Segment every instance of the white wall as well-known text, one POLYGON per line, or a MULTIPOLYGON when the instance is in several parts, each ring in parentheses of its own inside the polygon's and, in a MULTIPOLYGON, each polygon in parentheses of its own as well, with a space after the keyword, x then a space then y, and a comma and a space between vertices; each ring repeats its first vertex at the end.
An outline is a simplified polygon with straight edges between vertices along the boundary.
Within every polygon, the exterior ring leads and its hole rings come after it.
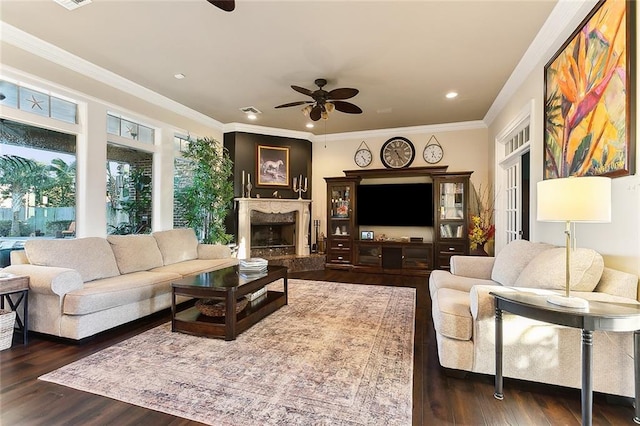
MULTIPOLYGON (((640 178, 637 173, 634 175, 614 178, 612 182, 612 222, 608 224, 577 224, 577 246, 595 249, 603 255, 607 266, 640 275, 640 178)), ((531 240, 545 242, 564 246, 564 223, 545 223, 536 221, 536 183, 543 179, 543 136, 544 72, 544 66, 575 28, 585 15, 573 20, 563 34, 549 50, 548 55, 541 60, 489 126, 488 135, 491 146, 493 146, 496 137, 532 98, 535 104, 531 125, 532 133, 531 150, 531 240)), ((640 150, 636 149, 636 171, 640 165, 640 150)), ((494 161, 492 148, 490 162, 494 161)), ((638 71, 632 78, 638 79, 638 71)), ((636 122, 640 119, 638 114, 636 122)))

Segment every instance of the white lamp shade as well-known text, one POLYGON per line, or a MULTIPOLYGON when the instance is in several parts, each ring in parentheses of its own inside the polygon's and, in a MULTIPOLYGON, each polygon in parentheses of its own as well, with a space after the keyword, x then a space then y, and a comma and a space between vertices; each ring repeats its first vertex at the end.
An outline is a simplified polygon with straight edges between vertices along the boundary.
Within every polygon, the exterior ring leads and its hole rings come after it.
POLYGON ((557 221, 588 222, 598 222, 602 223, 611 222, 611 179, 606 177, 571 177, 545 180, 537 182, 537 220, 551 222, 557 221))

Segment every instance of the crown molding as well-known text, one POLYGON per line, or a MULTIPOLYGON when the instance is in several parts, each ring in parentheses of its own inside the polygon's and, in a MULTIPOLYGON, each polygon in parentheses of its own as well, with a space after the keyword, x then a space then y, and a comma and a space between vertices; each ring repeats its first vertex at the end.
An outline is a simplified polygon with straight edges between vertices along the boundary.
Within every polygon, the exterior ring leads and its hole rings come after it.
POLYGON ((535 69, 541 61, 547 62, 596 4, 597 0, 578 1, 572 0, 558 0, 556 5, 514 70, 489 109, 483 120, 489 126, 493 122, 517 91, 535 69))
POLYGON ((338 141, 350 139, 381 138, 387 138, 399 135, 413 135, 429 133, 440 133, 444 132, 468 130, 486 129, 487 127, 483 120, 472 121, 429 125, 393 128, 366 131, 338 133, 323 135, 315 135, 313 140, 318 142, 333 141, 338 141))
POLYGON ((250 124, 233 122, 223 125, 223 133, 236 132, 241 132, 283 137, 287 138, 302 139, 311 141, 315 136, 311 133, 270 127, 254 125, 250 124))
POLYGON ((44 59, 83 75, 89 76, 95 80, 134 96, 148 102, 212 128, 222 131, 223 127, 222 123, 212 118, 187 107, 179 103, 94 64, 4 22, 0 20, 0 34, 3 41, 44 59))

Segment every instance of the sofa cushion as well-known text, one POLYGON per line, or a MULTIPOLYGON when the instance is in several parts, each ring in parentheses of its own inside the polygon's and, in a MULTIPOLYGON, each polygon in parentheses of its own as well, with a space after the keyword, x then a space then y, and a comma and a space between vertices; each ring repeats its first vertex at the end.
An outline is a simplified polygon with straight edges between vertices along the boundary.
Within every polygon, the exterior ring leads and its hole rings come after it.
MULTIPOLYGON (((518 287, 532 287, 544 289, 551 289, 564 290, 566 285, 566 251, 564 247, 550 249, 538 254, 522 271, 514 285, 518 287)), ((570 266, 570 286, 571 290, 591 292, 596 287, 603 273, 604 263, 602 256, 594 250, 585 248, 579 248, 571 251, 570 266)))
POLYGON ((171 292, 171 281, 181 278, 178 274, 167 272, 162 273, 156 272, 140 271, 121 276, 108 278, 88 283, 81 289, 75 290, 66 294, 63 303, 63 313, 69 315, 84 315, 120 306, 143 301, 154 298, 159 295, 171 292))
POLYGON ((34 265, 50 266, 73 269, 79 272, 84 282, 116 276, 120 274, 111 246, 105 238, 93 237, 66 240, 50 239, 37 239, 25 241, 25 250, 30 263, 34 265))
POLYGON ((535 243, 525 240, 514 240, 508 244, 497 254, 491 274, 491 279, 504 286, 513 286, 527 264, 540 253, 554 247, 553 245, 542 243, 535 243))
POLYGON ((230 258, 232 253, 230 247, 220 244, 198 244, 198 259, 215 259, 230 258))
POLYGON ((153 232, 152 235, 156 240, 157 245, 162 255, 164 265, 168 265, 187 260, 198 259, 198 241, 193 229, 189 228, 180 228, 164 231, 153 232))
POLYGON ((133 272, 143 271, 158 267, 163 265, 163 259, 154 237, 150 235, 111 235, 106 238, 111 245, 117 264, 121 274, 125 274, 133 272))
POLYGON ((432 308, 434 327, 436 331, 444 336, 454 339, 461 340, 470 340, 472 336, 473 324, 470 308, 470 300, 468 291, 462 291, 446 288, 440 288, 437 292, 436 296, 433 300, 433 304, 432 308))
POLYGON ((152 272, 171 272, 179 274, 182 276, 193 275, 212 271, 234 266, 238 264, 238 260, 235 258, 226 258, 222 259, 197 259, 175 263, 176 264, 167 265, 151 269, 152 272))

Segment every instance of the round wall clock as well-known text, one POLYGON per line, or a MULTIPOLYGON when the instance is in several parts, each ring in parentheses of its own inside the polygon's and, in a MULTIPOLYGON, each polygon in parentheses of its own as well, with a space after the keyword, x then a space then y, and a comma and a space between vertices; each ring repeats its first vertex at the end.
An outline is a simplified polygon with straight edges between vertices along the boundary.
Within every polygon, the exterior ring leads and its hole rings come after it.
POLYGON ((433 164, 437 163, 442 160, 444 154, 442 146, 439 143, 435 136, 432 136, 429 140, 423 151, 423 159, 428 163, 433 164), (435 139, 435 142, 430 142, 435 139))
POLYGON ((408 167, 413 161, 415 157, 415 148, 411 141, 403 137, 395 137, 386 141, 382 146, 380 154, 381 160, 385 167, 390 168, 403 168, 408 167))
POLYGON ((369 148, 364 141, 360 145, 356 151, 354 155, 354 162, 360 167, 365 167, 371 164, 373 156, 369 148))

